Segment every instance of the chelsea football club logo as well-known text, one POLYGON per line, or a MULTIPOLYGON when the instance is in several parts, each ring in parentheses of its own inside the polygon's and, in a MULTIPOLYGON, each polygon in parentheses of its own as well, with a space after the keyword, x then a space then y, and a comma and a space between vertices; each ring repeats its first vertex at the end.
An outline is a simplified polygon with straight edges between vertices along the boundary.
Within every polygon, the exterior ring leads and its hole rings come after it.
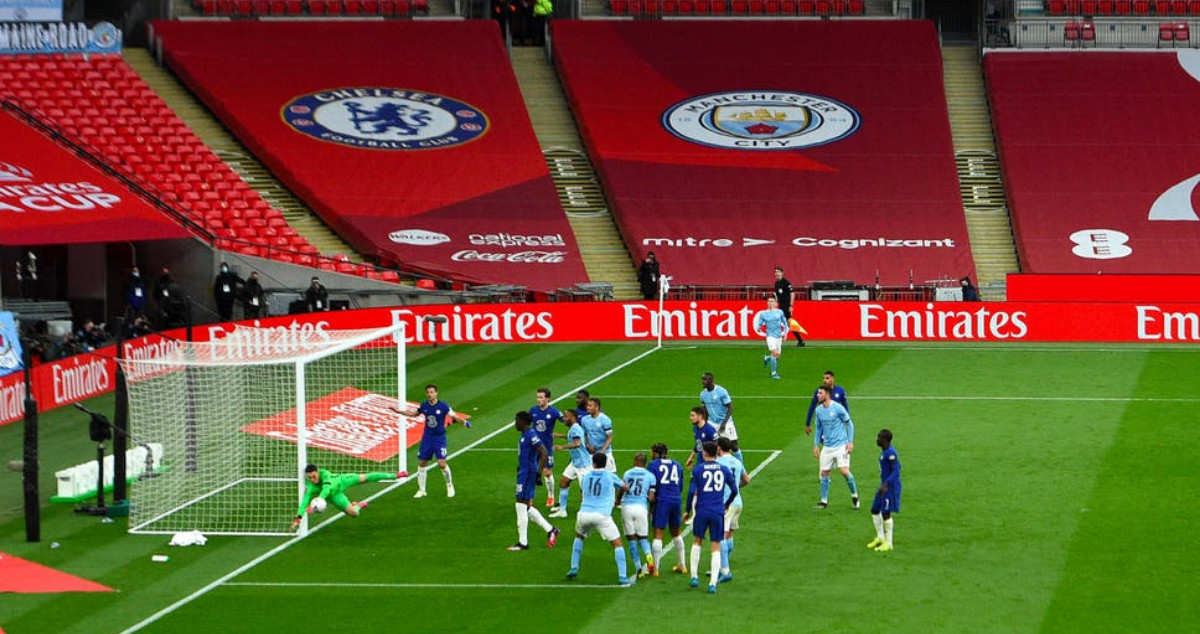
POLYGON ((394 88, 344 88, 298 96, 282 108, 283 120, 295 130, 320 140, 358 148, 392 150, 420 150, 450 147, 474 141, 486 133, 489 123, 483 112, 471 105, 442 95, 394 88))
POLYGON ((856 132, 860 125, 860 116, 854 109, 833 99, 817 95, 779 91, 738 91, 708 94, 677 103, 663 114, 662 122, 665 128, 680 139, 711 147, 750 150, 793 150, 820 146, 846 138, 856 132))

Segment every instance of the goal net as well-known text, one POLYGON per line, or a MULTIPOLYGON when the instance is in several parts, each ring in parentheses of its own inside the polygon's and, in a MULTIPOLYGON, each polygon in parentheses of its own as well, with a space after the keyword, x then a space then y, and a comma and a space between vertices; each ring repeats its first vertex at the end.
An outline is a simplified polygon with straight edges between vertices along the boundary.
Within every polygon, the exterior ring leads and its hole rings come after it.
MULTIPOLYGON (((310 463, 338 474, 405 471, 409 431, 416 423, 405 415, 405 349, 401 326, 374 330, 334 330, 241 327, 220 339, 202 343, 182 343, 172 353, 152 359, 121 361, 128 381, 130 438, 163 445, 162 466, 154 476, 137 481, 130 489, 130 532, 168 533, 195 530, 208 534, 251 535, 288 535, 303 494, 303 470, 310 463)), ((360 491, 347 491, 352 500, 369 495, 378 485, 364 485, 360 491)))

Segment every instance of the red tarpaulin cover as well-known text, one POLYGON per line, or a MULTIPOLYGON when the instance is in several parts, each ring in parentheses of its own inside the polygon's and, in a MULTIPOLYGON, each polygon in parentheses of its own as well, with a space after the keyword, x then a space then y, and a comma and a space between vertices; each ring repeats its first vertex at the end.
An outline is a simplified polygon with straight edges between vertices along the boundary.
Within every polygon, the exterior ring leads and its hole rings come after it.
POLYGON ((179 225, 144 201, 119 182, 107 176, 7 112, 0 111, 0 193, 0 245, 34 245, 185 238, 191 235, 179 225))
POLYGON ((628 246, 639 257, 652 249, 676 283, 703 284, 767 283, 774 265, 783 265, 792 282, 845 278, 871 284, 878 269, 882 284, 907 284, 911 270, 916 281, 974 274, 957 179, 942 82, 939 43, 931 23, 919 21, 588 21, 554 21, 556 65, 628 246))
POLYGON ((1200 259, 1195 256, 1200 237, 1200 95, 1200 50, 1182 52, 1121 53, 1077 52, 986 55, 984 65, 1022 269, 1025 273, 1113 273, 1136 274, 1200 273, 1200 259))
POLYGON ((560 203, 495 25, 492 21, 343 23, 325 21, 305 23, 155 23, 169 65, 282 180, 358 250, 397 261, 403 266, 481 283, 510 283, 545 291, 588 280, 575 241, 560 203))

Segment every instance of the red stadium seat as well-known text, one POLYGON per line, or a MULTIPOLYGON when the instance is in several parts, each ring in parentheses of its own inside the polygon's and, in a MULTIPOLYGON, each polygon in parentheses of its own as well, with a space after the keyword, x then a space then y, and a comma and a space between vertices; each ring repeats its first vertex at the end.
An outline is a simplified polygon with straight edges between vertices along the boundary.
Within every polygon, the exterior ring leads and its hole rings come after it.
POLYGON ((728 4, 727 0, 710 0, 710 11, 712 15, 722 16, 728 14, 728 4))
POLYGON ((1173 46, 1175 37, 1175 24, 1169 22, 1159 23, 1159 29, 1158 46, 1162 47, 1165 43, 1173 46))
POLYGON ((833 6, 831 0, 816 0, 816 15, 826 16, 831 15, 833 11, 833 6))
POLYGON ((1190 0, 1188 6, 1188 10, 1190 14, 1200 16, 1200 0, 1190 0))
POLYGON ((1175 15, 1184 15, 1187 13, 1188 5, 1187 0, 1172 0, 1171 5, 1171 13, 1175 15))
POLYGON ((661 14, 660 4, 659 0, 643 0, 643 13, 647 16, 657 16, 661 14))
POLYGON ((1056 16, 1066 14, 1066 4, 1065 0, 1050 0, 1047 4, 1047 12, 1049 15, 1056 16))
POLYGON ((749 8, 749 4, 748 0, 732 0, 730 4, 730 15, 747 15, 749 8))
POLYGON ((711 5, 710 0, 695 0, 694 5, 694 13, 697 15, 709 15, 711 12, 711 5))
POLYGON ((1115 10, 1115 0, 1098 0, 1097 12, 1101 15, 1112 15, 1115 10))
POLYGON ((643 12, 643 0, 628 0, 628 14, 632 16, 641 16, 643 12))
POLYGON ((749 5, 749 13, 752 15, 762 15, 766 13, 765 2, 764 0, 750 0, 749 5))
POLYGON ((766 0, 764 7, 765 14, 774 16, 775 15, 779 15, 782 11, 782 3, 778 0, 766 0))
POLYGON ((675 15, 679 12, 677 0, 663 0, 661 7, 661 11, 662 15, 675 15))
POLYGON ((1175 41, 1177 45, 1182 42, 1184 46, 1190 46, 1190 28, 1188 22, 1178 22, 1175 26, 1175 41))
POLYGON ((864 0, 849 0, 847 5, 848 13, 852 15, 863 15, 865 12, 865 5, 864 0))
POLYGON ((363 13, 363 5, 361 0, 346 0, 344 5, 345 7, 345 15, 359 15, 363 13))

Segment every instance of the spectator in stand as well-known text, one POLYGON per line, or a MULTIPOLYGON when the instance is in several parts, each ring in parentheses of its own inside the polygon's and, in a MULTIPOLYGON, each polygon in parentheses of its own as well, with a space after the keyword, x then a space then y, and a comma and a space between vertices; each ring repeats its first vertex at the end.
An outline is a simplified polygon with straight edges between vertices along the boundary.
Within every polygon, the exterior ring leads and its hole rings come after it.
POLYGON ((774 270, 775 279, 773 292, 779 308, 784 314, 788 326, 788 330, 794 334, 797 340, 797 347, 802 347, 806 345, 800 333, 790 328, 790 323, 792 315, 792 306, 794 294, 794 290, 792 284, 784 276, 784 271, 782 266, 776 266, 774 270))
POLYGON ((242 296, 244 316, 245 319, 256 319, 265 315, 264 310, 266 303, 265 292, 260 284, 257 272, 252 272, 242 288, 242 296))
POLYGON ((965 276, 960 281, 962 288, 962 301, 967 302, 976 302, 981 301, 977 288, 972 283, 969 277, 965 276))
POLYGON ((545 36, 548 22, 553 13, 553 5, 551 0, 534 0, 533 15, 534 15, 533 28, 533 43, 537 46, 545 46, 545 36))
POLYGON ((190 300, 179 286, 172 281, 166 286, 165 302, 163 306, 163 328, 180 328, 187 327, 191 319, 189 304, 190 300))
POLYGON ((153 330, 149 321, 143 315, 137 315, 131 320, 127 320, 125 324, 125 338, 135 338, 150 334, 153 330))
POLYGON ((516 21, 517 7, 517 0, 491 0, 492 17, 499 23, 502 40, 505 40, 509 30, 516 21))
POLYGON ((328 291, 321 283, 318 277, 313 276, 310 286, 306 291, 305 297, 307 308, 309 312, 329 311, 328 291))
POLYGON ((153 290, 153 296, 156 303, 157 311, 157 320, 162 327, 166 327, 167 317, 167 306, 171 301, 172 286, 174 288, 174 282, 170 274, 169 268, 164 265, 161 270, 160 276, 155 283, 153 290))
POLYGON ((92 351, 99 347, 102 347, 107 338, 103 326, 97 327, 92 319, 85 319, 82 323, 79 329, 72 334, 67 335, 64 341, 64 347, 72 349, 78 352, 83 351, 92 351))
POLYGON ((38 282, 37 261, 37 257, 31 250, 27 254, 27 259, 23 269, 19 259, 16 265, 16 275, 20 296, 26 299, 37 299, 38 282))
POLYGON ((232 272, 228 264, 223 262, 220 267, 220 271, 214 282, 213 293, 221 320, 227 322, 232 320, 234 303, 239 287, 245 283, 237 274, 232 272))
POLYGON ((637 276, 641 291, 644 299, 649 300, 657 299, 660 274, 660 267, 653 250, 647 253, 645 259, 639 267, 637 276))

